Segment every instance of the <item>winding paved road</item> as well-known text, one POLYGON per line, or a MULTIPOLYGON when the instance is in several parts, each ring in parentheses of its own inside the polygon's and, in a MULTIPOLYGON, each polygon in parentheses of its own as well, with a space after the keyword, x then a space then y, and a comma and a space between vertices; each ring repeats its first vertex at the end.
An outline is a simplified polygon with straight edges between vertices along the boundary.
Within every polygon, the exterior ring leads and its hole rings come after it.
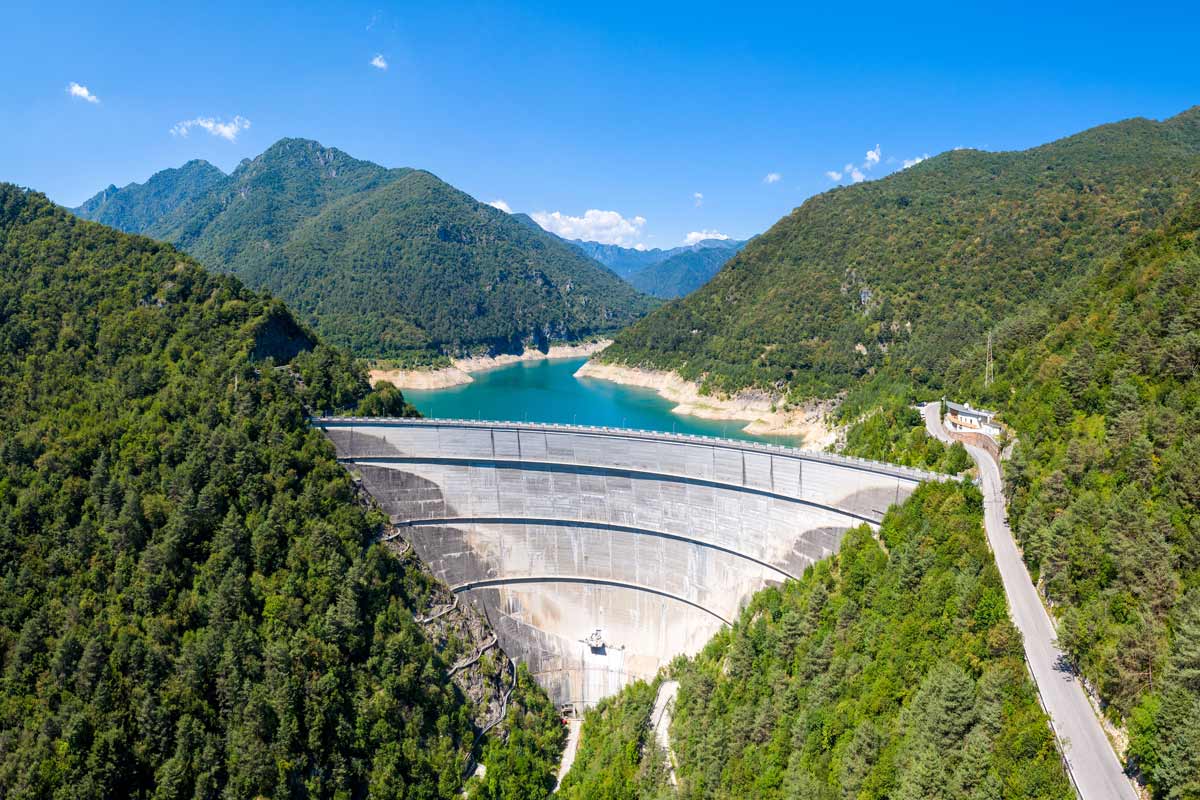
MULTIPOLYGON (((1027 662, 1041 696, 1043 705, 1052 720, 1078 791, 1084 800, 1137 800, 1137 796, 1106 736, 1084 692, 1057 646, 1055 629, 1035 589, 1007 522, 1000 469, 990 455, 981 448, 965 445, 979 470, 984 501, 985 530, 1002 579, 1013 621, 1022 634, 1027 662)), ((939 403, 930 403, 922 411, 929 434, 945 442, 953 441, 942 426, 939 403)))

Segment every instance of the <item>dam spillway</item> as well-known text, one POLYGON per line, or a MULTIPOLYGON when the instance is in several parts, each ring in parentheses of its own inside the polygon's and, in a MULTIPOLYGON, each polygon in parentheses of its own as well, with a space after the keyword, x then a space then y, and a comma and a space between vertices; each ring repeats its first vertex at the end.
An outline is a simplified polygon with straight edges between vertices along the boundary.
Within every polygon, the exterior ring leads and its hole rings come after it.
POLYGON ((319 418, 313 421, 333 441, 339 460, 357 476, 435 575, 488 616, 506 653, 525 664, 556 703, 585 709, 637 678, 650 678, 676 655, 696 653, 762 587, 801 575, 807 566, 836 552, 846 531, 863 523, 877 527, 890 504, 903 501, 922 480, 945 477, 912 469, 798 449, 729 440, 615 429, 521 423, 397 419, 319 418), (597 630, 604 643, 586 641, 597 630))

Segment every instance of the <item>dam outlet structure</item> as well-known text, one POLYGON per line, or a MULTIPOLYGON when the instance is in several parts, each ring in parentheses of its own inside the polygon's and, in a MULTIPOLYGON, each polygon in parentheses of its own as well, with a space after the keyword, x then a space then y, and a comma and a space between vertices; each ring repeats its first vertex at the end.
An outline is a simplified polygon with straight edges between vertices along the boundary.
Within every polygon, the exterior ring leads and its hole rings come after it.
POLYGON ((524 663, 558 706, 580 712, 638 679, 649 679, 676 655, 693 655, 763 587, 801 576, 807 566, 836 552, 846 531, 863 524, 877 528, 890 505, 906 500, 920 482, 945 476, 887 464, 766 444, 632 430, 541 424, 421 419, 319 418, 312 420, 334 444, 338 458, 373 496, 436 577, 487 615, 506 654, 524 663))

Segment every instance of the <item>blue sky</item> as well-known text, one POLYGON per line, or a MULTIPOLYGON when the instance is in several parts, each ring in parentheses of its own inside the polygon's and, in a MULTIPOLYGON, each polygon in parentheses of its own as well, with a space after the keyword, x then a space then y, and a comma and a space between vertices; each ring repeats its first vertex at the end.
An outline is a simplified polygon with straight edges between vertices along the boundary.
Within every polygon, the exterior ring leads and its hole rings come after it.
POLYGON ((334 3, 258 6, 242 2, 126 4, 23 3, 3 10, 4 65, 0 76, 0 178, 45 191, 54 201, 73 206, 112 182, 121 186, 192 158, 205 158, 227 171, 284 136, 308 137, 384 165, 423 167, 485 202, 502 199, 514 210, 543 213, 563 231, 630 245, 673 246, 705 230, 742 238, 761 232, 805 199, 855 175, 876 178, 915 158, 961 146, 993 150, 1029 147, 1101 123, 1134 116, 1165 118, 1200 102, 1200 15, 1193 4, 980 5, 912 6, 603 3, 334 3))

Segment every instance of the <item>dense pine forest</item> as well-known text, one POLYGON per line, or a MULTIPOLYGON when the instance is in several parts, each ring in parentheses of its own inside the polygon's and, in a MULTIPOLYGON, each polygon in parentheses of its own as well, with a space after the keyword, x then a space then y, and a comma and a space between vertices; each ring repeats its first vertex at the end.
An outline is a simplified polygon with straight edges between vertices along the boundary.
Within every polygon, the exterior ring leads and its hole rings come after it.
MULTIPOLYGON (((324 437, 307 425, 308 410, 412 414, 400 393, 385 386, 372 392, 351 356, 320 343, 276 300, 248 290, 235 278, 210 274, 172 247, 74 218, 36 193, 0 184, 0 552, 0 796, 7 798, 449 798, 459 796, 476 738, 478 710, 447 676, 448 664, 413 618, 438 588, 412 559, 399 559, 374 542, 385 519, 362 502, 324 437)), ((489 772, 469 786, 474 797, 545 797, 551 787, 563 733, 544 695, 522 671, 505 723, 477 745, 489 772)))
POLYGON ((997 406, 1020 437, 1005 471, 1011 520, 1030 567, 1059 616, 1059 640, 1108 706, 1108 715, 1129 725, 1131 749, 1159 797, 1185 797, 1200 794, 1200 439, 1200 251, 1200 205, 1194 205, 1160 229, 1136 238, 1120 255, 1103 261, 1088 279, 1051 302, 1028 309, 997 328, 998 380, 988 389, 965 363, 952 377, 961 389, 997 406))
MULTIPOLYGON (((808 569, 802 579, 758 593, 733 628, 722 632, 694 659, 677 659, 668 671, 680 681, 671 734, 681 798, 899 798, 917 800, 952 798, 1070 798, 1074 796, 1024 665, 1020 636, 1007 617, 1003 588, 981 530, 981 495, 967 483, 924 484, 905 504, 891 509, 876 539, 865 527, 848 533, 839 554, 808 569)), ((564 788, 565 796, 612 800, 669 796, 661 751, 650 742, 646 729, 655 687, 638 683, 587 715, 576 764, 564 788)))
MULTIPOLYGON (((1045 301, 1030 304, 995 328, 996 381, 984 387, 981 347, 969 348, 945 376, 954 393, 997 408, 1016 439, 1005 472, 1011 522, 1029 567, 1059 620, 1059 641, 1113 720, 1126 726, 1132 738, 1128 752, 1158 797, 1186 797, 1200 791, 1200 534, 1200 452, 1194 434, 1200 420, 1200 207, 1193 204, 1157 229, 1131 239, 1121 254, 1080 264, 1081 277, 1045 301)), ((884 372, 844 411, 847 420, 863 414, 847 433, 847 452, 861 456, 919 463, 928 443, 909 404, 921 393, 912 384, 884 372)))
POLYGON ((474 199, 421 169, 389 169, 305 139, 283 139, 227 176, 203 161, 160 172, 141 185, 107 189, 73 211, 82 217, 171 242, 214 271, 231 272, 252 287, 278 295, 330 343, 350 348, 358 356, 407 364, 438 364, 450 356, 478 353, 510 353, 614 331, 642 315, 656 304, 567 242, 474 199))

